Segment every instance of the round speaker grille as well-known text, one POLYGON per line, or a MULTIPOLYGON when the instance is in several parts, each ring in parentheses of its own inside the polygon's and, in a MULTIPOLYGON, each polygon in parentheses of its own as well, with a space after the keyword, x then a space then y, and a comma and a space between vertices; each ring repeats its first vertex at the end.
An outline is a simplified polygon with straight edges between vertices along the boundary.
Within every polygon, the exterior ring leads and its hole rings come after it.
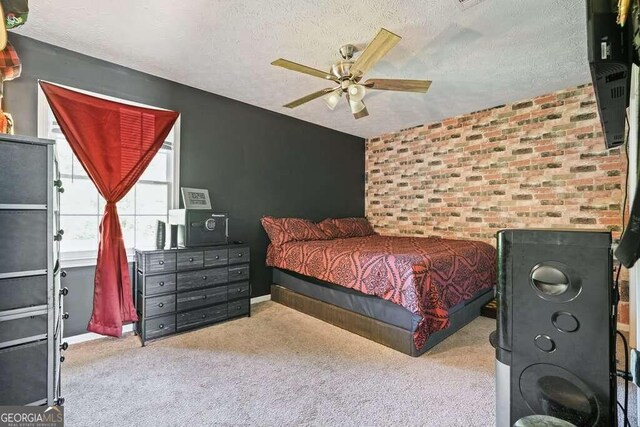
POLYGON ((552 315, 552 323, 559 331, 568 333, 577 331, 580 325, 578 320, 573 314, 566 312, 557 312, 552 315))
POLYGON ((566 302, 572 300, 579 294, 582 288, 580 276, 569 266, 563 263, 554 261, 545 261, 534 266, 530 273, 530 284, 540 298, 553 302, 566 302))
POLYGON ((558 366, 547 364, 536 364, 528 367, 521 373, 519 386, 522 397, 533 413, 547 415, 561 419, 580 426, 592 426, 598 423, 600 409, 594 394, 585 383, 572 373, 558 366))

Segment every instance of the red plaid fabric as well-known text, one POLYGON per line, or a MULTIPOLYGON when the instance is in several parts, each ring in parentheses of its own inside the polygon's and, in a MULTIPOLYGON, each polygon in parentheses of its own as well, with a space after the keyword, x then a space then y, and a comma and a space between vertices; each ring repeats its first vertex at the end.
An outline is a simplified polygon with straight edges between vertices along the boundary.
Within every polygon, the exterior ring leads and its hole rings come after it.
POLYGON ((12 80, 19 77, 21 73, 21 62, 15 49, 8 41, 7 46, 0 54, 0 76, 3 81, 7 81, 12 80))

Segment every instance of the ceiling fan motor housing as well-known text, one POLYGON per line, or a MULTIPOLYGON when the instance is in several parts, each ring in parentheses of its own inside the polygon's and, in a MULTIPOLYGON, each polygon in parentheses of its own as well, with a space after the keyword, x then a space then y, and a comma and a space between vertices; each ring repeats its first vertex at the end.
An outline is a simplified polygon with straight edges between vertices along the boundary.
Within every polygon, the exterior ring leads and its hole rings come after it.
POLYGON ((335 77, 341 80, 349 79, 351 76, 350 70, 352 65, 353 65, 354 61, 348 60, 341 60, 343 61, 338 61, 332 65, 331 72, 335 77))
POLYGON ((340 47, 339 51, 342 57, 346 60, 350 60, 353 56, 354 53, 357 52, 357 48, 352 44, 348 44, 340 47))

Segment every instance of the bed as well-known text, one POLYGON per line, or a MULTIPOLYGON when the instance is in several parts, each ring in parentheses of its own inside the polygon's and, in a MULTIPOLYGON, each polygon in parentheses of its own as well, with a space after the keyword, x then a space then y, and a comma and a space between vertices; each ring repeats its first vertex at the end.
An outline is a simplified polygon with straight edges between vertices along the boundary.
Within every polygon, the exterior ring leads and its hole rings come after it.
POLYGON ((267 265, 273 267, 272 300, 306 313, 412 356, 419 356, 461 328, 479 315, 481 307, 492 298, 496 277, 496 251, 492 246, 479 241, 446 239, 437 237, 398 237, 373 234, 351 237, 319 237, 305 229, 305 240, 272 241, 267 250, 267 265))

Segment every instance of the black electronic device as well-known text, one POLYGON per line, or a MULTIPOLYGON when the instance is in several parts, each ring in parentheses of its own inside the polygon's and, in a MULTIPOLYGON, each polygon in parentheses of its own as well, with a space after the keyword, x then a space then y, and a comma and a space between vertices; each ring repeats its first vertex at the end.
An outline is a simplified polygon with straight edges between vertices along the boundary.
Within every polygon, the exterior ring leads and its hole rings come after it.
POLYGON ((164 249, 166 241, 166 226, 165 222, 157 220, 156 233, 156 249, 164 249))
POLYGON ((618 246, 615 251, 615 256, 626 268, 630 268, 634 266, 636 262, 640 257, 640 185, 637 185, 636 192, 633 202, 628 223, 625 226, 623 235, 618 246))
POLYGON ((178 247, 177 237, 178 239, 178 225, 172 224, 170 224, 170 249, 174 249, 178 247))
POLYGON ((176 209, 169 211, 169 222, 174 225, 177 225, 177 241, 178 247, 193 247, 228 244, 228 218, 226 214, 222 213, 217 213, 211 210, 189 209, 176 209))
POLYGON ((497 234, 498 262, 498 278, 497 293, 498 309, 496 348, 497 426, 512 426, 521 418, 532 415, 548 415, 570 422, 577 426, 600 426, 617 425, 615 358, 615 323, 610 232, 566 230, 503 230, 497 234))
POLYGON ((607 148, 611 148, 624 144, 625 134, 625 124, 626 108, 629 104, 631 67, 633 56, 633 49, 630 31, 632 24, 621 27, 616 23, 618 6, 618 0, 587 0, 587 23, 588 57, 594 90, 596 96, 600 118, 607 148))

